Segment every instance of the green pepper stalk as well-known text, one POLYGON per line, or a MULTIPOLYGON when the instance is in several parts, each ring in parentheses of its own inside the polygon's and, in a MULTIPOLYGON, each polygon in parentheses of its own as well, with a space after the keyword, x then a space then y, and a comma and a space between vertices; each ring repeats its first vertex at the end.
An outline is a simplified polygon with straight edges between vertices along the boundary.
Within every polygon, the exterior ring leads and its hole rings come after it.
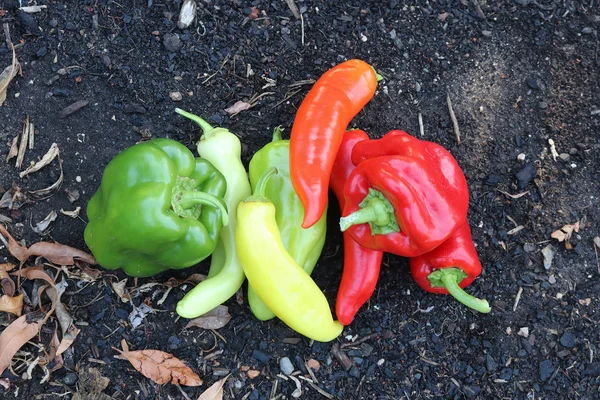
MULTIPOLYGON (((301 202, 293 187, 290 177, 290 144, 289 140, 282 140, 281 131, 278 126, 274 131, 272 141, 255 153, 249 164, 249 175, 252 188, 256 190, 258 182, 263 174, 272 167, 277 168, 278 173, 270 178, 265 184, 264 195, 274 204, 276 212, 276 222, 281 234, 281 239, 285 248, 295 261, 310 275, 318 261, 325 243, 327 222, 326 211, 314 225, 306 229, 302 228, 304 210, 301 202)), ((255 317, 263 321, 271 319, 276 316, 259 297, 251 284, 248 284, 248 302, 251 310, 255 317)))
MULTIPOLYGON (((225 253, 225 257, 211 257, 211 263, 209 277, 200 283, 189 292, 179 301, 176 310, 179 315, 186 318, 194 318, 206 313, 231 298, 242 285, 245 279, 245 275, 237 255, 235 243, 235 233, 237 222, 236 212, 231 212, 229 216, 229 222, 226 228, 221 229, 217 255, 225 253)), ((201 157, 211 162, 225 178, 227 183, 227 190, 224 197, 228 210, 236 210, 239 203, 251 194, 251 188, 246 171, 241 161, 241 144, 239 139, 225 128, 213 127, 200 117, 177 108, 175 112, 197 123, 204 132, 197 145, 198 152, 201 157)))

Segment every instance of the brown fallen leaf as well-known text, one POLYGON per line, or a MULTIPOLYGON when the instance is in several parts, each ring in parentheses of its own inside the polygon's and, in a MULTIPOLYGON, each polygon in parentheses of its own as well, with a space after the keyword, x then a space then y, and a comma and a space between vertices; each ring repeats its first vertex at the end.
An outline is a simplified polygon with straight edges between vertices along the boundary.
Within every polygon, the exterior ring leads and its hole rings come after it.
POLYGON ((44 322, 43 314, 35 312, 23 315, 11 323, 0 335, 0 374, 4 372, 10 365, 13 357, 22 346, 38 334, 44 322))
POLYGON ((233 116, 241 112, 242 111, 252 108, 252 104, 242 101, 237 101, 235 104, 230 107, 226 108, 224 111, 233 116))
POLYGON ((577 223, 571 224, 567 224, 562 227, 556 231, 552 232, 551 237, 556 239, 560 242, 565 242, 565 247, 571 250, 572 246, 569 242, 572 236, 573 232, 579 232, 580 226, 580 221, 575 222, 577 223))
POLYGON ((46 242, 38 242, 29 247, 28 251, 30 256, 42 256, 52 263, 62 265, 74 265, 75 259, 79 259, 91 265, 96 265, 97 263, 93 256, 85 252, 63 244, 46 242))
POLYGON ((201 394, 197 400, 223 400, 223 387, 226 381, 230 375, 227 375, 226 377, 216 382, 212 385, 205 391, 201 394))
POLYGON ((4 293, 5 294, 11 297, 13 296, 16 290, 14 281, 10 278, 9 271, 13 270, 16 265, 9 263, 0 264, 0 285, 4 293))
POLYGON ((203 382, 200 377, 181 361, 171 354, 158 350, 123 351, 114 347, 112 348, 121 354, 114 356, 117 358, 126 358, 132 365, 137 370, 145 376, 158 384, 164 384, 168 382, 185 386, 200 386, 203 382))
POLYGON ((7 155, 6 160, 6 162, 8 162, 18 154, 18 141, 19 137, 18 135, 12 140, 9 152, 7 155))
POLYGON ((8 242, 8 249, 11 255, 18 259, 22 264, 28 259, 30 255, 26 246, 22 245, 13 238, 3 225, 0 224, 0 234, 5 237, 8 242))
POLYGON ((20 317, 22 313, 23 303, 23 299, 24 295, 20 294, 16 296, 9 296, 5 294, 0 297, 0 311, 8 312, 20 317))
POLYGON ((209 311, 201 316, 191 320, 188 323, 183 329, 187 329, 193 327, 197 327, 205 329, 219 329, 225 326, 231 320, 231 316, 228 312, 228 306, 220 305, 213 309, 209 311))

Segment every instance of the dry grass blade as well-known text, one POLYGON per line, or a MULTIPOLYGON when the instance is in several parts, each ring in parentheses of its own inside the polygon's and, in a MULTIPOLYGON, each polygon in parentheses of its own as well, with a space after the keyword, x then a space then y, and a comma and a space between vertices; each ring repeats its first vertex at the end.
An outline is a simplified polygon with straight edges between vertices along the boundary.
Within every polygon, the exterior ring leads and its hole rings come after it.
POLYGON ((62 161, 59 157, 60 174, 58 179, 53 184, 48 187, 34 191, 27 192, 35 198, 38 199, 44 198, 44 197, 49 195, 53 191, 61 186, 62 183, 64 178, 64 174, 62 166, 62 161))
POLYGON ((197 327, 205 329, 219 329, 225 326, 231 320, 231 316, 228 312, 228 306, 220 305, 212 310, 197 318, 190 320, 184 329, 187 329, 193 327, 197 327))
POLYGON ((207 389, 207 390, 203 392, 197 400, 223 400, 223 387, 226 381, 230 377, 227 375, 226 377, 216 382, 207 389))
POLYGON ((8 86, 12 80, 17 74, 20 68, 20 64, 17 60, 15 50, 13 45, 12 48, 12 56, 13 56, 11 65, 5 68, 1 74, 0 72, 0 107, 6 99, 8 86))
POLYGON ((53 143, 50 148, 42 158, 36 163, 20 173, 19 176, 22 178, 27 175, 34 172, 38 171, 45 166, 49 164, 58 156, 60 152, 57 144, 53 143))
POLYGON ((94 257, 87 253, 69 246, 58 243, 42 242, 38 242, 29 247, 28 251, 31 256, 42 256, 52 263, 60 265, 74 265, 76 259, 81 260, 91 265, 96 265, 97 263, 94 257))
POLYGON ((29 115, 27 115, 23 128, 16 161, 15 166, 18 169, 20 169, 22 165, 27 147, 28 147, 29 135, 30 122, 29 121, 29 115))
POLYGON ((11 323, 0 335, 0 373, 3 373, 10 365, 12 358, 21 347, 35 336, 37 335, 45 321, 41 318, 41 314, 35 313, 35 315, 31 314, 27 314, 20 317, 11 323))
POLYGON ((18 317, 20 317, 22 313, 23 303, 23 299, 24 295, 20 294, 16 296, 9 296, 5 294, 0 297, 0 311, 12 313, 18 317))
MULTIPOLYGON (((121 357, 125 357, 132 365, 137 370, 145 376, 158 384, 164 384, 168 382, 185 386, 200 386, 203 382, 200 377, 181 361, 172 355, 163 351, 155 350, 123 351, 113 347, 114 350, 119 351, 121 357)), ((120 358, 118 355, 114 357, 120 358)))
POLYGON ((9 252, 22 263, 23 263, 29 258, 30 254, 27 247, 17 242, 4 227, 5 226, 0 225, 0 234, 5 237, 8 242, 7 245, 9 252))

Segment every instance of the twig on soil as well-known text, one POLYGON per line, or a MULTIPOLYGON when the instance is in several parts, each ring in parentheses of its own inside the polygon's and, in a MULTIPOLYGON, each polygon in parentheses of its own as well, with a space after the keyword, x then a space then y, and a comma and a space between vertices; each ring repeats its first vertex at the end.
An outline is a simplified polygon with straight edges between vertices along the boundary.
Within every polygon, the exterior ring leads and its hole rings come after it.
POLYGON ((87 106, 90 103, 86 100, 79 100, 66 107, 61 110, 59 114, 61 118, 65 118, 66 117, 87 106))
POLYGON ((183 391, 183 390, 179 384, 175 384, 175 385, 179 390, 184 398, 187 400, 191 400, 191 399, 187 394, 187 393, 183 391))
POLYGON ((5 34, 5 40, 7 47, 7 49, 10 49, 12 46, 12 42, 10 34, 10 29, 8 21, 3 24, 4 36, 5 34))
POLYGON ((315 390, 320 394, 325 397, 329 399, 333 399, 333 396, 322 389, 318 386, 311 380, 303 376, 299 375, 298 378, 301 379, 306 382, 315 390))
POLYGON ((460 144, 461 142, 459 125, 455 114, 453 110, 452 103, 449 94, 447 94, 447 99, 446 97, 448 109, 452 122, 457 144, 460 144))
POLYGON ((229 59, 229 54, 227 54, 225 58, 223 60, 218 69, 214 73, 209 76, 203 81, 202 80, 202 84, 206 84, 209 81, 220 72, 228 61, 229 59))
POLYGON ((518 293, 517 293, 513 307, 513 312, 515 312, 518 306, 523 290, 523 288, 521 287, 519 287, 518 293))
POLYGON ((424 128, 422 114, 420 113, 419 112, 418 117, 420 131, 420 135, 423 136, 424 136, 424 128))

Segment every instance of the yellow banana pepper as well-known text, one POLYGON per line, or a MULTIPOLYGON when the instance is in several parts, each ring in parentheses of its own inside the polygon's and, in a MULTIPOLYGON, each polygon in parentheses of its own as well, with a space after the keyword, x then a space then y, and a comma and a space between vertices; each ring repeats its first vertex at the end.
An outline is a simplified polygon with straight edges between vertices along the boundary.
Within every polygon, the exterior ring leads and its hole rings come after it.
POLYGON ((275 217, 276 211, 275 206, 264 195, 266 180, 278 171, 274 167, 263 174, 256 186, 256 191, 237 206, 238 223, 235 234, 236 245, 238 256, 248 280, 260 298, 274 313, 281 320, 297 332, 311 339, 322 342, 331 341, 341 334, 343 327, 338 321, 334 321, 328 301, 323 293, 312 279, 285 249, 275 217))

